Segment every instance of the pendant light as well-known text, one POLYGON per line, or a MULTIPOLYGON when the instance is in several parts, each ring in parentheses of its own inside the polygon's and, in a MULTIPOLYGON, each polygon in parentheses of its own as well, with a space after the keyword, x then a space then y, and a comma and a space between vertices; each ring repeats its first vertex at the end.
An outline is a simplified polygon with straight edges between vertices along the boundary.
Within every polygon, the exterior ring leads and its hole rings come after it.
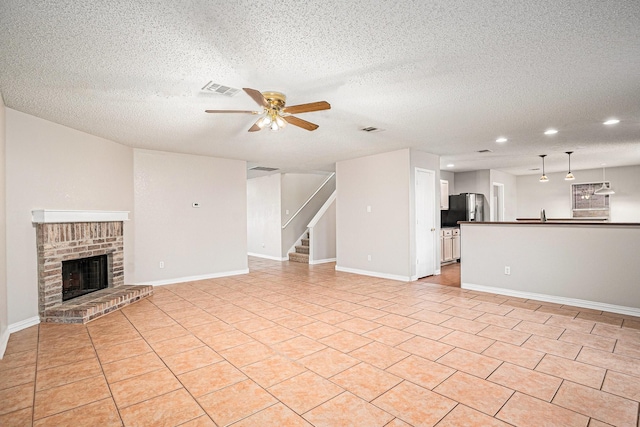
POLYGON ((542 158, 543 173, 539 180, 541 182, 548 182, 549 180, 545 173, 544 159, 547 155, 545 153, 544 155, 540 155, 538 156, 542 158))
POLYGON ((567 175, 565 176, 565 180, 574 180, 575 178, 571 171, 570 157, 573 152, 574 151, 569 151, 565 153, 568 154, 569 158, 569 166, 567 175))
POLYGON ((602 185, 599 189, 594 192, 595 195, 610 195, 615 194, 615 191, 611 188, 610 184, 606 183, 605 174, 605 168, 603 165, 603 181, 602 185))

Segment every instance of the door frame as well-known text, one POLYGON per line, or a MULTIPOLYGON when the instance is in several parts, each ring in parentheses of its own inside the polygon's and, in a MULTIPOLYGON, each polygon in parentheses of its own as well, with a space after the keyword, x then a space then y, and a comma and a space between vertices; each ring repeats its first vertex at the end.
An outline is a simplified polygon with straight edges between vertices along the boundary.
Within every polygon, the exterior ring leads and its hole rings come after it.
POLYGON ((504 221, 505 215, 505 203, 504 196, 505 184, 497 182, 492 182, 490 193, 490 222, 499 221, 499 217, 498 213, 501 213, 502 221, 504 221), (494 191, 497 186, 499 188, 498 195, 498 204, 497 208, 499 212, 495 212, 493 205, 493 198, 497 195, 495 195, 494 191))
POLYGON ((418 276, 418 270, 417 266, 418 256, 418 229, 417 225, 418 217, 418 210, 417 197, 418 173, 425 173, 430 177, 429 181, 432 183, 432 188, 427 188, 427 197, 430 192, 432 199, 433 230, 433 240, 431 243, 433 260, 433 275, 440 275, 439 248, 439 234, 438 215, 440 203, 439 202, 439 188, 436 190, 436 182, 437 180, 436 171, 418 167, 414 167, 414 211, 415 221, 414 223, 415 229, 412 237, 414 242, 415 253, 412 262, 415 269, 412 276, 412 281, 424 276, 418 276))

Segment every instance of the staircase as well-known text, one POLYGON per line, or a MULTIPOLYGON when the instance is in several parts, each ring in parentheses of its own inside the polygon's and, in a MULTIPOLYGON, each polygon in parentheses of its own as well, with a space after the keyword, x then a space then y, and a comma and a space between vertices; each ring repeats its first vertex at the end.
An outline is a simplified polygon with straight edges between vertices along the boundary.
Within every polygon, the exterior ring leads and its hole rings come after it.
POLYGON ((301 239, 301 245, 295 245, 295 252, 289 253, 289 261, 293 262, 304 263, 309 264, 309 233, 307 232, 304 238, 301 239))

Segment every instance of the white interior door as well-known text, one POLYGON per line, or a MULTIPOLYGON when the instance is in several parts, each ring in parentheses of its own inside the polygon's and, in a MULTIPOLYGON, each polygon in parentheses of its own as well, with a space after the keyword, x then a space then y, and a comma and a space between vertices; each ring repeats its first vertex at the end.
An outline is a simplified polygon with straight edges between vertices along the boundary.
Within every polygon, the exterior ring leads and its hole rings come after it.
POLYGON ((416 274, 418 278, 435 274, 437 252, 436 247, 437 242, 435 217, 436 209, 435 172, 423 169, 416 168, 415 173, 415 195, 416 217, 416 274))
POLYGON ((491 216, 491 221, 504 221, 504 184, 495 182, 493 184, 492 193, 491 216))

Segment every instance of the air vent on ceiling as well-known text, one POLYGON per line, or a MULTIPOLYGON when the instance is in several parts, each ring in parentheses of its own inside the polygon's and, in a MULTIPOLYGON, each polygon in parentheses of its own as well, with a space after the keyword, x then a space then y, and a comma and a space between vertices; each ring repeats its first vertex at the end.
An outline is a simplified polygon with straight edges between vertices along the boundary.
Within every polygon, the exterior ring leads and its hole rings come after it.
POLYGON ((360 129, 360 130, 366 132, 379 132, 385 130, 383 129, 382 129, 374 127, 365 127, 360 129))
POLYGON ((484 150, 479 150, 476 152, 481 153, 489 153, 493 152, 492 150, 488 149, 482 149, 484 150))
POLYGON ((234 88, 214 83, 210 81, 203 86, 201 90, 206 93, 211 93, 218 94, 226 96, 231 97, 237 94, 241 90, 234 88))
POLYGON ((275 168, 258 166, 256 167, 251 168, 248 170, 257 171, 262 171, 269 172, 279 170, 278 168, 275 168))

